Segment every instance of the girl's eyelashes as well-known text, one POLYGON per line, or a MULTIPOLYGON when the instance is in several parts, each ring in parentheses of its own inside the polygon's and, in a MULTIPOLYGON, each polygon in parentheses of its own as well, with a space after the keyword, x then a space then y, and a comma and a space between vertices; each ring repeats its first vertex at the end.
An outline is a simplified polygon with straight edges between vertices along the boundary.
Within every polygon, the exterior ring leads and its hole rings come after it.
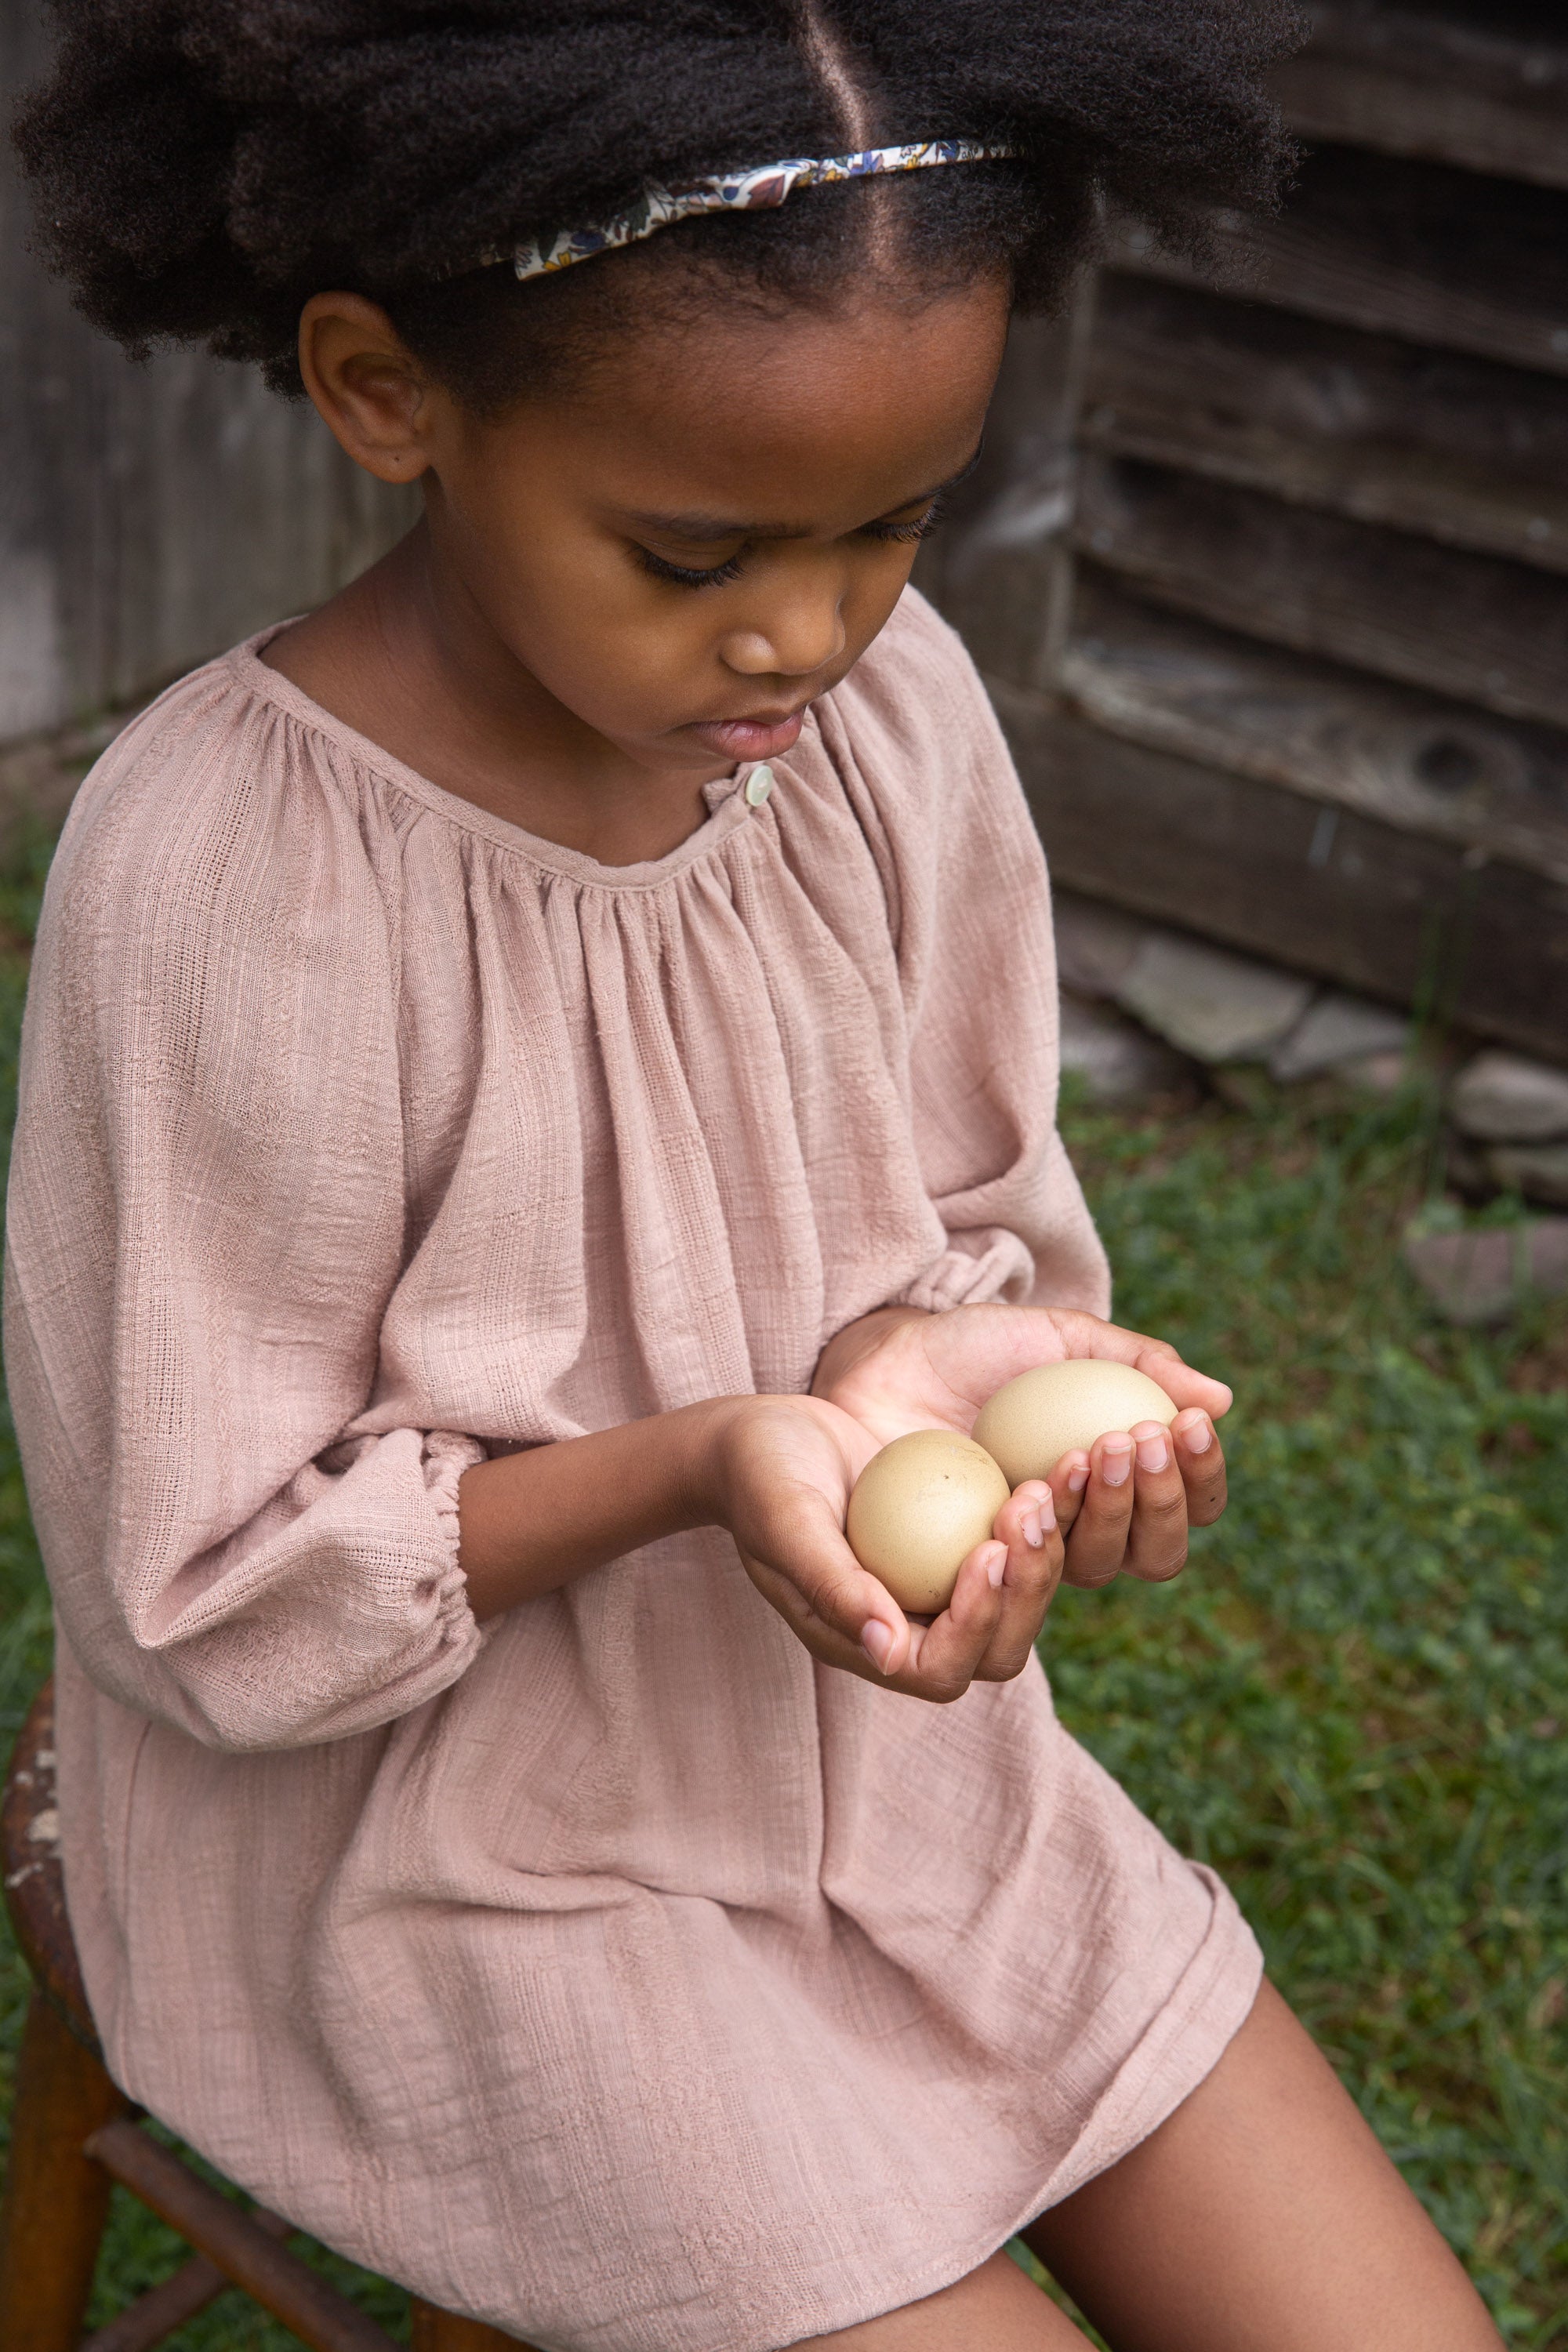
MULTIPOLYGON (((639 542, 633 542, 636 559, 651 576, 690 589, 729 584, 741 575, 743 549, 712 568, 686 567, 664 559, 639 542)), ((920 517, 908 521, 874 521, 859 527, 856 535, 882 542, 908 543, 922 541, 937 527, 943 511, 943 501, 939 496, 920 517)))
POLYGON ((882 541, 906 543, 921 541, 931 534, 943 518, 946 501, 940 494, 928 507, 922 515, 908 522, 876 521, 861 527, 861 535, 882 541))
POLYGON ((741 560, 739 552, 717 566, 704 569, 681 566, 663 559, 639 543, 635 543, 636 556, 645 570, 654 577, 689 588, 726 584, 740 576, 741 560))

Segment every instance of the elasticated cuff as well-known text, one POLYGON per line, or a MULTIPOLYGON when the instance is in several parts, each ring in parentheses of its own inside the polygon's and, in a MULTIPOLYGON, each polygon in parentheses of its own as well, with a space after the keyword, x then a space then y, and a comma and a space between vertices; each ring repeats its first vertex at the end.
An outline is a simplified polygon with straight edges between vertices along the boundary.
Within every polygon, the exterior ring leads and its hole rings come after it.
POLYGON ((434 1506, 448 1557, 435 1589, 437 1632, 443 1647, 477 1649, 485 1645, 496 1620, 480 1625, 474 1616, 463 1571, 458 1562, 459 1537, 458 1484, 465 1471, 487 1458, 486 1447, 477 1439, 452 1432, 434 1430, 425 1435, 421 1461, 426 1492, 434 1506))

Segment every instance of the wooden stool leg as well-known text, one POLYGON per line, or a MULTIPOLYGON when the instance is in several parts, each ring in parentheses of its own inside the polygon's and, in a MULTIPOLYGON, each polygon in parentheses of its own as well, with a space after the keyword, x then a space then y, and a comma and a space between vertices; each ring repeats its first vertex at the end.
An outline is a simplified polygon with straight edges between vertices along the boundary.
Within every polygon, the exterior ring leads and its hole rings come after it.
POLYGON ((10 2157, 0 2222, 0 2343, 6 2352, 74 2352, 86 2309, 112 2185, 108 2174, 82 2151, 89 2134, 125 2111, 128 2104, 98 2059, 80 2044, 39 1993, 32 1994, 19 2060, 10 2157))
POLYGON ((531 2352, 521 2341, 485 2324, 442 2312, 415 2297, 411 2305, 411 2352, 531 2352))

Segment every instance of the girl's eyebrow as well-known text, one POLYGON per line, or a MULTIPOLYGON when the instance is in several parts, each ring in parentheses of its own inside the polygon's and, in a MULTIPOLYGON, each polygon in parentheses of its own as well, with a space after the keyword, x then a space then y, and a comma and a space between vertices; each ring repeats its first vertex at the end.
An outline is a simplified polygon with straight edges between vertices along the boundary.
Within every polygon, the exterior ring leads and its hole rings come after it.
MULTIPOLYGON (((783 540, 805 538, 810 530, 798 525, 742 520, 699 511, 668 514, 632 511, 624 519, 637 529, 700 543, 732 538, 783 540)), ((906 507, 938 499, 953 489, 973 471, 982 453, 982 443, 959 470, 936 486, 921 490, 896 502, 887 512, 897 513, 906 507)))

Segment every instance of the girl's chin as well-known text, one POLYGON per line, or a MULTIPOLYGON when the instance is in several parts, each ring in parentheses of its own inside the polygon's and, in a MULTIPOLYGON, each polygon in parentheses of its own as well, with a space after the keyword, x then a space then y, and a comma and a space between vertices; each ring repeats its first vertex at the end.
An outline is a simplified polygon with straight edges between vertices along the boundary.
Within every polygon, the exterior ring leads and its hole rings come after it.
POLYGON ((679 731, 715 755, 736 762, 765 760, 786 753, 798 740, 804 721, 804 713, 796 713, 779 722, 742 719, 689 724, 679 731))

